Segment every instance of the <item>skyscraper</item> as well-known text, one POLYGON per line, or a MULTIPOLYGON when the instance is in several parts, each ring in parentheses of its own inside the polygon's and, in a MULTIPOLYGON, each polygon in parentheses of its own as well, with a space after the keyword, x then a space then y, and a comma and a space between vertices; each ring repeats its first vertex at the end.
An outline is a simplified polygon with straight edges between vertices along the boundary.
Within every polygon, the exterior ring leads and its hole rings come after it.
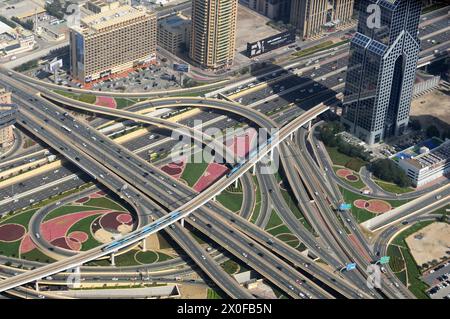
POLYGON ((297 30, 301 37, 308 38, 319 35, 324 32, 324 27, 329 26, 337 26, 350 22, 353 12, 354 0, 292 0, 290 8, 290 22, 297 30))
POLYGON ((228 66, 232 64, 235 55, 237 12, 238 0, 192 0, 192 23, 190 53, 190 58, 195 62, 205 68, 215 69, 228 66))
POLYGON ((11 96, 11 92, 7 92, 4 88, 0 88, 0 150, 4 148, 8 147, 14 142, 13 125, 15 121, 15 114, 14 116, 15 111, 10 103, 12 103, 11 96))
POLYGON ((247 2, 240 2, 245 5, 246 5, 251 9, 271 19, 279 21, 280 20, 286 21, 289 20, 290 13, 290 9, 291 1, 289 0, 250 0, 247 2))
POLYGON ((421 10, 421 0, 360 0, 358 5, 359 17, 358 30, 351 42, 346 84, 344 95, 342 122, 347 129, 357 137, 369 144, 377 143, 387 137, 395 135, 401 135, 408 124, 410 107, 420 44, 417 34, 421 10))
POLYGON ((126 72, 138 66, 156 62, 157 18, 155 12, 149 12, 143 7, 133 7, 126 5, 119 5, 110 9, 106 9, 100 13, 87 16, 81 19, 80 26, 74 26, 70 29, 70 50, 71 74, 73 78, 83 83, 94 81, 118 73, 126 72))

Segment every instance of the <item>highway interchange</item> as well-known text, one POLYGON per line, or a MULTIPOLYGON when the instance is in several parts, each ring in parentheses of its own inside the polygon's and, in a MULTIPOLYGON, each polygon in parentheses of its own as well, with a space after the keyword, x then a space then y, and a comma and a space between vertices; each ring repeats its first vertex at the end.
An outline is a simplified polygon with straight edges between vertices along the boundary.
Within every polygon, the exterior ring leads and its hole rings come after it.
MULTIPOLYGON (((291 179, 289 184, 300 186, 294 193, 301 208, 320 238, 318 239, 294 218, 280 193, 274 176, 257 172, 258 181, 268 197, 264 202, 261 216, 256 224, 264 224, 270 202, 291 231, 312 251, 331 266, 338 269, 351 260, 358 261, 358 272, 350 272, 338 276, 323 269, 284 243, 247 221, 249 209, 243 208, 241 218, 212 201, 195 210, 186 221, 209 237, 217 244, 261 274, 291 297, 326 298, 344 296, 348 298, 387 296, 391 298, 412 297, 403 286, 399 289, 389 284, 381 291, 369 291, 365 285, 364 265, 368 265, 374 257, 358 227, 348 224, 360 243, 357 247, 342 233, 344 229, 333 213, 327 202, 336 205, 340 199, 335 189, 327 189, 316 179, 323 174, 312 161, 305 143, 307 130, 302 129, 295 136, 295 144, 287 138, 279 147, 284 170, 291 179), (332 294, 323 286, 332 287, 332 294), (273 249, 282 258, 272 254, 273 249), (305 154, 298 157, 291 154, 305 154), (362 247, 365 252, 357 251, 362 247)), ((38 92, 22 79, 18 82, 11 79, 3 72, 0 84, 14 89, 14 102, 22 106, 20 114, 21 125, 62 155, 72 161, 51 174, 52 180, 57 181, 64 177, 71 177, 59 184, 29 196, 38 200, 47 198, 52 194, 79 186, 92 179, 93 175, 106 187, 122 196, 138 213, 139 228, 201 196, 188 187, 173 180, 163 172, 145 161, 149 149, 169 150, 175 142, 161 134, 151 132, 123 147, 108 138, 84 122, 73 119, 70 115, 61 116, 65 111, 31 92, 38 92), (61 126, 61 117, 72 129, 73 139, 62 138, 66 133, 61 126), (119 153, 123 160, 119 162, 110 155, 119 153), (147 148, 150 134, 155 141, 147 148), (124 192, 123 184, 129 185, 124 192)), ((325 100, 333 104, 340 102, 333 98, 342 88, 340 79, 345 78, 345 60, 343 56, 344 49, 332 52, 327 59, 321 60, 316 70, 314 61, 300 77, 276 74, 276 80, 268 84, 267 88, 243 95, 238 104, 222 100, 191 98, 158 99, 130 108, 131 113, 148 109, 185 106, 216 110, 202 112, 195 117, 220 129, 233 126, 244 118, 246 122, 268 128, 282 126, 311 110, 325 100), (286 107, 288 103, 298 104, 286 107), (232 113, 228 121, 228 112, 232 113)), ((177 222, 165 230, 183 249, 201 270, 232 298, 247 298, 252 297, 219 267, 217 262, 200 247, 177 222)), ((22 192, 41 186, 44 175, 28 180, 22 186, 0 189, 0 200, 17 192, 17 187, 22 187, 22 192)), ((15 203, 10 200, 2 209, 2 213, 25 206, 26 196, 15 203)), ((72 109, 83 107, 82 103, 65 100, 72 109)), ((193 126, 193 120, 187 117, 177 124, 188 126, 193 126)), ((241 180, 249 191, 249 172, 241 180)), ((42 88, 43 96, 53 99, 51 91, 42 88)), ((109 112, 109 116, 123 117, 125 113, 109 112)), ((98 254, 99 249, 86 257, 93 258, 98 254)), ((386 280, 396 281, 395 276, 387 276, 386 280)), ((136 117, 132 119, 137 122, 145 119, 136 117)), ((308 119, 307 123, 316 117, 319 113, 308 119)), ((250 196, 247 206, 254 201, 250 196)), ((12 164, 25 163, 25 159, 12 164)), ((44 153, 39 153, 35 157, 42 157, 44 153)), ((290 73, 293 69, 282 72, 290 73)), ((97 113, 104 112, 98 108, 97 113)))

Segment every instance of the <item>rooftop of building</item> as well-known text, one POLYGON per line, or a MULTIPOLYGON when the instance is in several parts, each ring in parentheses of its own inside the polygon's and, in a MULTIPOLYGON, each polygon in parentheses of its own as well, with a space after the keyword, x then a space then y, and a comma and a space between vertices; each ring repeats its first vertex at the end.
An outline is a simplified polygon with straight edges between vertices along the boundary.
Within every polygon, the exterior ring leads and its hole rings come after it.
POLYGON ((116 8, 95 14, 87 16, 81 19, 81 28, 75 27, 74 28, 84 33, 95 32, 101 31, 103 29, 109 28, 137 18, 145 17, 151 14, 142 7, 134 7, 127 5, 123 5, 116 8))
POLYGON ((6 24, 0 21, 0 34, 8 33, 9 34, 14 34, 16 33, 15 30, 6 24))
POLYGON ((173 27, 173 28, 182 26, 186 24, 190 24, 191 22, 191 20, 187 17, 181 14, 177 14, 160 20, 160 24, 164 24, 162 25, 173 27))
POLYGON ((119 7, 122 3, 118 1, 114 1, 98 0, 91 0, 86 3, 87 6, 90 6, 88 5, 95 7, 102 12, 113 9, 119 7))
POLYGON ((420 155, 421 154, 420 152, 421 148, 425 147, 430 151, 436 148, 442 144, 444 142, 440 139, 435 137, 433 137, 405 149, 399 152, 392 156, 392 159, 397 162, 402 159, 407 159, 416 157, 420 155))
POLYGON ((410 164, 419 169, 427 167, 431 167, 434 165, 440 164, 444 161, 450 160, 450 140, 447 140, 437 147, 431 150, 413 157, 404 159, 406 161, 410 164))

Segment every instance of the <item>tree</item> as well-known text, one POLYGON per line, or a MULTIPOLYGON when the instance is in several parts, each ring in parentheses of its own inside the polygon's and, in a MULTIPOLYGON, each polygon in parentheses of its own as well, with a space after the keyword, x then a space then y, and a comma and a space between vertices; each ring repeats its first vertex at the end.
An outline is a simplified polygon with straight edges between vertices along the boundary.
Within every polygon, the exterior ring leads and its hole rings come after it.
POLYGON ((16 28, 17 26, 16 24, 5 17, 0 15, 0 21, 6 24, 7 25, 12 28, 16 28))
POLYGON ((249 67, 245 67, 243 68, 238 72, 242 75, 243 75, 249 72, 250 68, 249 70, 249 67))
POLYGON ((323 125, 319 127, 318 132, 319 130, 319 139, 324 142, 324 144, 328 146, 333 147, 337 146, 339 142, 339 138, 335 135, 343 131, 344 129, 341 123, 337 121, 333 121, 335 122, 330 122, 323 125))
POLYGON ((440 135, 440 133, 438 129, 435 125, 430 125, 426 130, 426 135, 428 138, 435 137, 439 137, 440 135))
POLYGON ((51 3, 46 2, 45 9, 50 15, 55 17, 61 20, 62 19, 64 18, 64 9, 60 0, 55 0, 51 3))
POLYGON ((29 19, 24 22, 17 17, 14 16, 10 19, 20 25, 24 28, 28 30, 32 31, 34 27, 34 23, 33 20, 29 19))
POLYGON ((372 173, 376 177, 385 181, 394 183, 401 187, 409 187, 411 184, 411 182, 403 170, 396 165, 392 160, 388 159, 380 159, 375 161, 371 164, 369 168, 372 173))

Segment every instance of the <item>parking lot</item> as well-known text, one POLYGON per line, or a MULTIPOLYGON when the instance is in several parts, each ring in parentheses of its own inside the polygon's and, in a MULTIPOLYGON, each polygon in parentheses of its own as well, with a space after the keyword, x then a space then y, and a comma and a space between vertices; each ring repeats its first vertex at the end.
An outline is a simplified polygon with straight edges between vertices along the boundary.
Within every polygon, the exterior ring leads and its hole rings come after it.
POLYGON ((450 299, 450 262, 446 262, 432 270, 427 274, 423 276, 423 280, 432 288, 428 292, 432 299, 450 299))
MULTIPOLYGON (((90 89, 101 91, 142 92, 143 91, 171 89, 180 87, 180 75, 176 72, 172 70, 172 66, 168 64, 164 58, 157 60, 157 64, 142 68, 129 73, 128 76, 124 75, 123 77, 111 78, 89 85, 90 89)), ((63 60, 63 68, 59 70, 56 82, 59 85, 71 87, 83 87, 81 84, 73 80, 68 71, 68 64, 67 55, 63 60)), ((55 83, 55 76, 45 71, 45 63, 36 68, 25 73, 31 76, 36 77, 42 80, 55 83)))

